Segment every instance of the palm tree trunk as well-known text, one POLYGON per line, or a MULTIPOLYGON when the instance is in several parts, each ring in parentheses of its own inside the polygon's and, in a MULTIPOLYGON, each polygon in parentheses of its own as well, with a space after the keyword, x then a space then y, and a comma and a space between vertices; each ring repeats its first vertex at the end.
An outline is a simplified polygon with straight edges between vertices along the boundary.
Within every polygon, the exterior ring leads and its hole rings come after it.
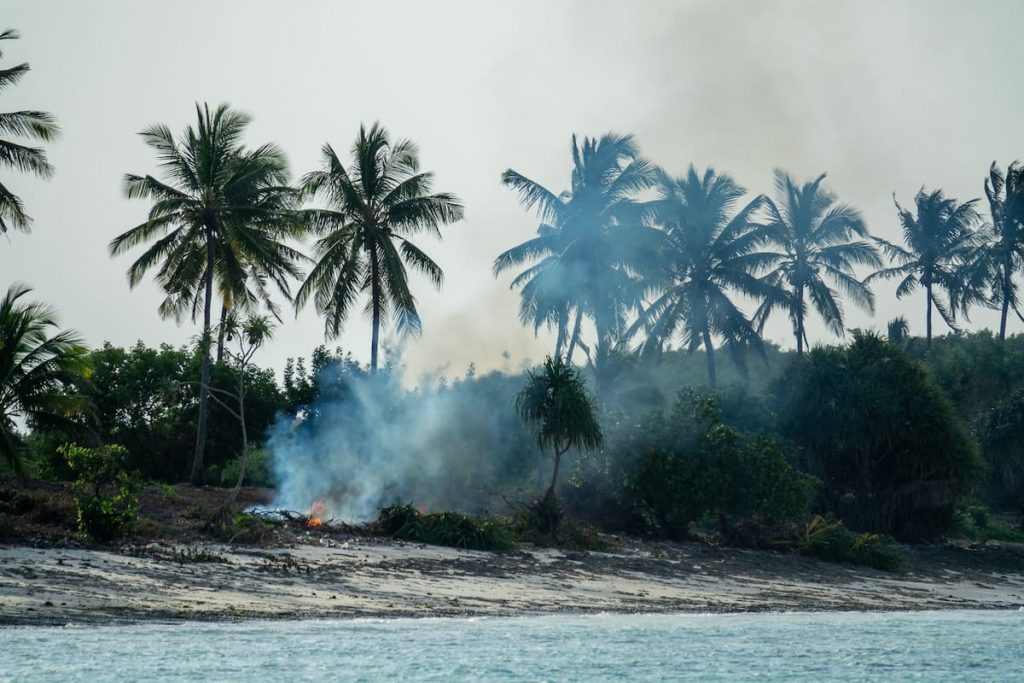
POLYGON ((207 266, 205 290, 203 336, 201 342, 202 362, 201 369, 199 413, 195 454, 190 480, 193 485, 197 485, 201 482, 204 460, 204 455, 207 433, 207 424, 209 396, 210 366, 211 362, 209 346, 213 282, 214 258, 214 249, 212 241, 208 235, 207 242, 207 266))
POLYGON ((223 359, 223 355, 225 336, 225 323, 228 309, 226 303, 222 302, 219 322, 216 361, 219 365, 223 359))
POLYGON ((797 322, 796 326, 797 348, 798 356, 802 356, 804 351, 803 343, 804 339, 803 302, 803 286, 797 288, 797 307, 796 316, 797 322))
POLYGON ((930 283, 926 285, 927 310, 926 315, 926 346, 930 349, 932 338, 932 313, 933 303, 932 284, 930 283))
POLYGON ((1007 257, 1003 264, 1003 297, 1000 322, 1000 340, 1005 341, 1010 299, 1010 289, 1012 285, 1012 269, 1010 265, 1010 261, 1007 257))
POLYGON ((707 367, 708 371, 709 387, 713 390, 717 390, 717 374, 715 354, 711 335, 707 326, 705 326, 703 332, 703 341, 707 358, 707 367))
POLYGON ((241 428, 242 442, 242 451, 240 459, 239 475, 236 483, 234 496, 240 490, 245 478, 247 466, 248 443, 244 404, 244 379, 240 379, 240 385, 239 389, 240 393, 239 402, 239 419, 241 428))
POLYGON ((580 330, 583 313, 582 308, 577 308, 572 334, 570 340, 566 361, 567 365, 572 365, 572 358, 579 339, 580 330))
POLYGON ((558 322, 556 343, 555 350, 555 358, 561 358, 563 349, 565 346, 565 339, 567 332, 567 322, 566 317, 569 313, 567 311, 564 313, 559 315, 558 322))
POLYGON ((378 366, 378 353, 380 318, 380 298, 379 267, 377 261, 377 251, 375 246, 371 246, 370 252, 371 272, 371 295, 372 317, 371 362, 371 374, 376 374, 378 366))
POLYGON ((243 484, 247 468, 248 443, 244 404, 245 398, 245 363, 243 359, 241 367, 241 372, 239 373, 238 388, 239 420, 241 429, 242 443, 242 450, 240 455, 239 472, 236 484, 226 504, 233 503, 237 498, 239 491, 243 484))
POLYGON ((555 453, 555 461, 551 481, 549 486, 545 494, 544 498, 549 500, 554 498, 556 485, 560 467, 560 461, 563 454, 567 451, 569 446, 568 445, 560 449, 556 448, 555 453))

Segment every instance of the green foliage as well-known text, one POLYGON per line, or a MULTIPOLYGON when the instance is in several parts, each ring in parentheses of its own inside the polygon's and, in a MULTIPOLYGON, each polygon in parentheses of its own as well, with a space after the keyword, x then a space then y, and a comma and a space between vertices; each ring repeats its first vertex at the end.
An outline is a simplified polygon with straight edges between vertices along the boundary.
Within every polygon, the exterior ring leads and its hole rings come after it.
MULTIPOLYGON (((865 280, 898 278, 897 298, 901 298, 913 292, 919 285, 926 290, 926 338, 929 343, 932 337, 932 307, 936 308, 949 327, 956 330, 956 313, 967 314, 969 306, 983 297, 970 287, 968 274, 970 269, 964 267, 971 258, 980 242, 980 235, 972 228, 981 220, 974 207, 976 200, 960 203, 954 198, 946 198, 941 189, 926 193, 922 188, 915 197, 917 215, 896 203, 906 248, 878 238, 874 240, 895 265, 877 271, 865 280)), ((890 341, 898 342, 903 338, 889 333, 890 341)))
POLYGON ((156 488, 164 499, 169 502, 176 502, 179 498, 178 493, 169 485, 165 483, 157 483, 156 488))
MULTIPOLYGON (((271 468, 271 455, 268 450, 260 448, 250 450, 247 463, 243 485, 269 488, 274 486, 274 480, 271 468)), ((234 486, 238 479, 240 463, 240 456, 228 461, 220 471, 220 485, 227 487, 234 486)))
MULTIPOLYGON (((33 434, 45 471, 62 475, 63 460, 55 450, 63 442, 92 440, 124 446, 128 450, 129 466, 150 480, 178 482, 188 477, 195 442, 199 403, 198 389, 193 382, 198 375, 201 358, 195 351, 166 345, 157 348, 147 347, 140 342, 128 349, 107 344, 85 355, 84 360, 91 368, 91 382, 80 391, 94 408, 95 423, 79 420, 76 425, 37 424, 33 434)), ((246 425, 254 440, 260 440, 285 403, 272 371, 249 366, 246 370, 246 425)), ((209 476, 212 483, 219 483, 220 468, 237 459, 240 449, 240 428, 238 420, 215 401, 210 407, 208 424, 209 476)), ((237 370, 225 362, 213 365, 211 384, 216 390, 237 391, 237 370)))
POLYGON ((483 550, 501 552, 509 551, 515 548, 515 539, 508 521, 495 517, 477 517, 450 511, 426 514, 418 512, 411 504, 403 505, 397 503, 380 510, 376 523, 382 533, 397 539, 469 550, 483 550))
POLYGON ((1005 339, 1007 323, 1011 311, 1021 318, 1021 300, 1017 278, 1024 265, 1024 165, 1017 160, 1008 166, 1004 174, 993 161, 984 188, 991 214, 991 234, 989 242, 971 268, 989 289, 991 302, 1000 308, 1000 339, 1005 339))
POLYGON ((805 322, 808 300, 831 332, 840 336, 844 334, 844 311, 841 294, 858 306, 873 313, 874 297, 869 287, 856 277, 855 266, 882 267, 882 261, 875 245, 867 241, 868 231, 861 215, 854 207, 838 202, 836 196, 823 185, 825 174, 801 185, 786 172, 776 171, 776 197, 769 204, 767 234, 776 254, 771 264, 774 269, 764 278, 765 283, 776 288, 776 292, 765 296, 754 318, 759 331, 773 310, 785 311, 792 322, 798 353, 802 353, 807 343, 805 322))
POLYGON ((93 448, 87 448, 68 443, 59 450, 77 478, 72 487, 76 507, 78 530, 84 537, 103 543, 115 540, 131 532, 134 528, 138 518, 139 506, 138 494, 142 485, 136 475, 125 470, 127 454, 124 448, 116 445, 93 448))
POLYGON ((272 531, 267 522, 261 517, 240 512, 238 505, 229 502, 211 509, 202 505, 192 507, 185 515, 199 522, 204 531, 216 539, 226 543, 242 543, 260 546, 272 538, 272 531))
POLYGON ((987 330, 969 334, 951 335, 935 338, 927 350, 924 344, 911 343, 908 352, 927 366, 930 376, 949 398, 967 424, 978 429, 997 404, 1018 389, 1024 388, 1024 335, 1017 335, 1001 340, 987 330))
POLYGON ((70 331, 59 332, 55 312, 51 307, 39 303, 22 301, 32 290, 17 283, 9 288, 0 303, 0 462, 10 467, 23 481, 28 475, 24 463, 30 447, 18 429, 17 421, 24 418, 34 427, 68 424, 70 417, 85 413, 90 406, 79 393, 90 366, 84 357, 85 351, 77 335, 70 331))
POLYGON ((544 497, 554 499, 562 454, 572 447, 588 451, 596 450, 603 442, 603 435, 596 414, 595 402, 587 390, 582 375, 559 356, 553 359, 549 356, 545 360, 540 372, 528 372, 526 384, 516 397, 515 404, 517 413, 525 423, 539 423, 537 434, 537 444, 541 449, 550 448, 554 450, 554 466, 551 481, 544 497))
POLYGON ((1018 514, 1024 525, 1024 389, 1018 389, 1013 393, 998 403, 989 411, 981 429, 981 441, 987 467, 987 476, 985 486, 986 497, 1002 507, 1018 514))
POLYGON ((955 536, 978 542, 996 541, 1010 543, 1024 543, 1024 524, 1019 514, 1005 515, 991 513, 984 505, 971 505, 957 511, 955 529, 955 536))
POLYGON ((769 529, 776 524, 805 515, 817 487, 814 479, 796 470, 776 443, 762 437, 751 437, 723 423, 717 398, 691 393, 678 403, 670 415, 652 414, 644 424, 632 428, 633 434, 615 445, 616 456, 624 473, 624 484, 619 494, 623 508, 633 519, 638 530, 674 538, 684 538, 696 520, 705 515, 717 519, 721 532, 728 534, 741 527, 758 527, 769 529))
POLYGON ((655 294, 642 309, 630 332, 644 331, 641 353, 658 353, 677 336, 690 352, 703 346, 708 368, 708 384, 713 389, 718 385, 713 336, 720 337, 736 363, 744 370, 745 348, 761 349, 761 339, 746 316, 729 296, 736 292, 758 299, 772 296, 773 288, 757 276, 761 269, 772 262, 774 255, 752 250, 766 242, 770 235, 755 219, 768 200, 761 194, 737 210, 735 206, 747 191, 730 176, 708 168, 702 175, 692 165, 685 177, 674 178, 660 169, 655 173, 658 196, 652 205, 660 231, 659 256, 646 268, 648 281, 655 294))
POLYGON ((525 388, 516 396, 516 409, 523 422, 538 423, 537 442, 540 448, 552 448, 558 451, 571 447, 589 450, 597 449, 601 444, 602 437, 601 429, 596 417, 596 407, 579 372, 561 359, 548 357, 539 372, 529 371, 525 388))
POLYGON ((898 571, 904 562, 889 537, 870 533, 855 534, 849 531, 841 521, 815 516, 799 529, 797 540, 797 548, 800 552, 831 562, 845 562, 890 571, 898 571))
POLYGON ((521 524, 527 535, 551 536, 558 530, 564 517, 564 509, 561 499, 556 495, 539 497, 528 505, 521 517, 521 524))
POLYGON ((532 324, 535 330, 543 326, 558 330, 553 356, 561 357, 564 349, 571 365, 577 348, 583 349, 593 369, 599 394, 611 388, 619 355, 616 350, 626 326, 627 313, 642 301, 646 283, 642 275, 657 252, 658 230, 645 221, 645 205, 635 196, 652 185, 654 166, 641 157, 634 136, 607 132, 599 138, 571 139, 572 166, 570 187, 563 192, 552 191, 510 168, 502 174, 502 184, 517 192, 525 209, 535 210, 540 220, 537 236, 500 254, 494 262, 494 274, 530 263, 512 282, 512 287, 521 288, 520 320, 525 324, 532 324), (593 352, 582 343, 581 324, 585 316, 593 321, 597 339, 593 352))
POLYGON ((392 140, 386 128, 376 123, 368 129, 362 125, 346 165, 328 143, 322 148, 322 169, 305 175, 301 187, 308 196, 318 196, 328 201, 327 209, 309 209, 301 212, 306 226, 318 237, 313 246, 316 262, 294 298, 299 308, 312 298, 318 312, 325 317, 325 336, 336 338, 360 294, 370 295, 366 310, 370 314, 372 327, 370 372, 377 372, 378 339, 380 328, 392 316, 400 333, 419 334, 421 324, 414 297, 409 287, 408 268, 421 272, 439 289, 443 281, 443 270, 411 240, 416 235, 426 233, 440 237, 439 226, 461 220, 464 208, 453 194, 431 192, 433 174, 419 171, 418 149, 410 140, 392 140))
POLYGON ((971 492, 981 470, 977 449, 945 397, 922 366, 908 357, 905 351, 873 334, 857 332, 849 347, 816 348, 777 386, 782 431, 802 447, 807 469, 824 481, 821 502, 825 509, 839 516, 853 528, 887 534, 906 540, 933 539, 951 527, 955 504, 971 492))
MULTIPOLYGON (((55 171, 48 161, 44 150, 29 143, 29 141, 51 141, 59 135, 60 129, 53 116, 45 111, 21 111, 0 113, 0 134, 20 138, 16 142, 0 137, 0 166, 23 172, 29 172, 39 177, 50 178, 55 171)), ((11 228, 28 232, 33 221, 25 211, 21 199, 7 188, 7 179, 0 185, 0 234, 4 234, 11 228)), ((0 90, 17 83, 29 70, 29 63, 22 63, 0 70, 0 90)), ((0 41, 20 39, 19 32, 6 28, 0 35, 0 41)))

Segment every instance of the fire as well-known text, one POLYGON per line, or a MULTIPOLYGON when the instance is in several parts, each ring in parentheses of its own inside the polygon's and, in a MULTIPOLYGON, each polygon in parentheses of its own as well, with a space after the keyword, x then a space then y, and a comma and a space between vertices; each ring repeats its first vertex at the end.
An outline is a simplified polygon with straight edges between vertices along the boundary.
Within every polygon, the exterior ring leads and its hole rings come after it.
POLYGON ((322 498, 312 504, 307 522, 307 526, 311 528, 318 528, 324 525, 323 518, 326 516, 328 509, 322 498))

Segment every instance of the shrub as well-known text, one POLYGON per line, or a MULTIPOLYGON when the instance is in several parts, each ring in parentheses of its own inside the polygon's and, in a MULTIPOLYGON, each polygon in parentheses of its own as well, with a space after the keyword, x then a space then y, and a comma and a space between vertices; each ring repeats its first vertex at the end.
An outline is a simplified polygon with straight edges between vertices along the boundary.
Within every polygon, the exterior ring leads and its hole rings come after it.
POLYGON ((1017 514, 1024 529, 1024 389, 1018 389, 993 407, 985 417, 980 430, 980 438, 987 469, 987 475, 983 491, 987 500, 991 501, 994 505, 1017 514))
POLYGON ((509 551, 515 548, 515 539, 509 524, 506 520, 494 517, 478 517, 450 511, 426 514, 421 513, 410 504, 404 505, 396 504, 380 509, 376 523, 381 533, 397 539, 469 550, 509 551))
POLYGON ((725 535, 742 527, 744 537, 751 537, 751 531, 760 528, 764 532, 752 534, 759 537, 779 523, 804 516, 815 493, 816 483, 814 479, 797 471, 776 443, 763 437, 751 437, 723 423, 715 397, 690 393, 679 402, 670 417, 654 416, 641 431, 641 442, 624 445, 638 454, 625 467, 625 479, 620 495, 624 507, 639 522, 640 530, 672 538, 686 537, 693 522, 704 516, 714 517, 725 535))
POLYGON ((789 377, 775 388, 780 400, 780 422, 784 434, 802 447, 807 469, 824 481, 821 503, 825 509, 841 517, 851 527, 908 540, 929 540, 950 529, 956 504, 971 491, 981 471, 977 449, 940 389, 931 381, 924 367, 911 359, 903 349, 872 334, 856 332, 854 342, 847 347, 819 347, 795 364, 789 377))
POLYGON ((121 537, 133 530, 138 518, 139 504, 138 495, 141 485, 137 476, 124 470, 128 451, 122 447, 114 445, 97 448, 86 448, 71 443, 60 447, 60 452, 76 477, 73 486, 78 531, 87 538, 100 542, 108 542, 121 537))
MULTIPOLYGON (((270 452, 263 448, 254 448, 249 451, 248 455, 244 485, 269 488, 274 486, 274 480, 270 468, 270 452)), ((237 482, 240 464, 240 456, 227 462, 220 471, 219 482, 220 486, 233 487, 237 482)))
POLYGON ((890 571, 898 571, 902 565, 902 559, 889 537, 870 533, 855 534, 847 529, 842 521, 819 516, 815 516, 798 530, 797 547, 800 552, 831 562, 845 562, 890 571))

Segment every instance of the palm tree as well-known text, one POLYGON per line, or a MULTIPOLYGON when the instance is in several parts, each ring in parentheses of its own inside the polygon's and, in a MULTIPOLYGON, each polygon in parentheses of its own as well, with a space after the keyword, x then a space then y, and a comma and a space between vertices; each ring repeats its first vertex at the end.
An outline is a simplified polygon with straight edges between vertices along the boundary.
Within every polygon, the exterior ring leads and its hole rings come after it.
POLYGON ((21 301, 31 290, 23 285, 14 284, 0 302, 0 456, 23 480, 26 476, 23 457, 29 448, 17 431, 16 425, 19 418, 35 425, 50 425, 68 423, 70 418, 86 410, 88 403, 75 389, 87 371, 84 349, 77 335, 71 331, 59 331, 54 309, 46 305, 21 301))
POLYGON ((134 288, 147 272, 156 267, 156 280, 168 295, 159 310, 164 317, 189 309, 203 314, 199 420, 191 482, 200 483, 204 457, 209 396, 211 312, 215 281, 229 289, 248 279, 254 266, 288 298, 289 279, 295 276, 301 255, 282 241, 295 233, 297 192, 288 186, 287 164, 281 151, 270 143, 251 150, 242 147, 241 138, 251 118, 222 104, 212 113, 208 106, 197 106, 197 126, 187 128, 177 141, 166 126, 156 125, 140 133, 147 144, 156 150, 165 179, 129 174, 125 177, 126 196, 153 201, 147 221, 116 237, 110 244, 111 255, 118 255, 147 242, 154 241, 128 269, 129 284, 134 288))
POLYGON ((990 205, 992 223, 993 243, 987 246, 982 261, 988 274, 993 303, 1000 307, 1000 339, 1005 340, 1008 316, 1011 309, 1021 318, 1020 302, 1018 287, 1014 277, 1017 271, 1024 267, 1024 166, 1018 162, 1011 163, 1004 174, 993 161, 988 177, 985 182, 985 193, 990 205))
POLYGON ((543 499, 549 501, 554 499, 561 458, 572 447, 592 452, 601 446, 603 435, 595 414, 595 405, 579 372, 559 357, 553 359, 548 356, 539 372, 529 371, 525 386, 516 397, 516 410, 522 420, 528 423, 539 423, 537 438, 538 446, 542 449, 551 448, 554 452, 554 466, 550 484, 543 499))
POLYGON ((909 325, 905 317, 899 316, 887 322, 887 338, 889 342, 896 344, 903 344, 909 337, 909 325))
POLYGON ((963 267, 973 253, 978 237, 972 227, 979 217, 974 207, 976 200, 960 203, 954 198, 947 198, 940 189, 929 193, 922 188, 915 197, 917 215, 904 208, 894 199, 903 231, 905 248, 879 238, 873 239, 896 265, 876 271, 866 279, 865 284, 879 278, 901 278, 896 294, 898 299, 908 295, 919 285, 924 287, 926 295, 926 339, 929 347, 932 339, 932 310, 934 306, 951 329, 956 329, 955 319, 958 308, 966 312, 964 306, 970 298, 962 294, 964 286, 963 267), (946 300, 939 296, 937 289, 946 291, 946 300))
MULTIPOLYGON (((261 309, 269 311, 277 321, 281 322, 280 308, 270 287, 271 283, 278 285, 277 292, 290 302, 292 299, 288 279, 300 276, 295 262, 307 260, 300 254, 292 251, 287 262, 280 264, 271 261, 272 266, 283 265, 285 271, 275 274, 276 268, 268 268, 262 263, 238 263, 245 254, 236 254, 226 260, 218 258, 214 270, 217 293, 221 303, 216 345, 216 362, 220 363, 223 359, 226 324, 230 312, 240 311, 252 314, 261 309), (279 275, 280 281, 274 279, 279 275)), ((159 309, 162 317, 173 317, 180 322, 182 318, 189 317, 194 323, 203 312, 205 285, 202 275, 205 269, 206 255, 203 245, 198 245, 187 257, 183 255, 180 265, 180 281, 193 284, 191 290, 168 294, 159 309), (186 258, 191 260, 189 264, 184 263, 186 258)), ((297 220, 293 230, 288 230, 287 234, 297 236, 300 232, 297 220)))
POLYGON ((800 186, 786 172, 775 171, 776 199, 768 203, 769 221, 765 227, 770 243, 779 250, 774 255, 774 270, 765 277, 766 283, 776 287, 776 294, 765 299, 753 317, 758 329, 762 330, 767 318, 776 309, 787 310, 793 325, 798 354, 802 355, 807 341, 805 325, 808 298, 834 335, 844 335, 844 311, 840 294, 845 294, 857 305, 869 311, 874 310, 874 297, 867 285, 856 277, 854 269, 858 264, 878 269, 882 264, 877 248, 865 239, 869 235, 860 213, 851 206, 837 202, 836 197, 822 185, 826 173, 800 186))
POLYGON ((720 337, 738 360, 742 358, 741 352, 746 346, 760 347, 760 338, 748 319, 730 298, 729 289, 760 299, 772 295, 769 286, 757 277, 757 273, 773 262, 774 255, 759 251, 766 239, 765 230, 755 222, 757 212, 768 202, 761 194, 736 211, 732 210, 746 191, 729 176, 709 169, 700 175, 692 165, 686 176, 675 178, 660 170, 656 173, 658 198, 654 203, 656 220, 664 230, 664 241, 655 288, 656 297, 640 314, 631 331, 645 330, 646 337, 641 346, 641 354, 659 351, 677 334, 681 336, 683 345, 692 351, 703 345, 707 359, 709 385, 715 389, 717 382, 714 337, 720 337))
MULTIPOLYGON (((44 112, 26 110, 13 112, 0 113, 0 134, 48 142, 56 138, 60 131, 53 115, 44 112)), ((49 164, 44 150, 0 138, 0 164, 20 172, 29 172, 44 179, 53 176, 53 167, 49 164)), ((26 214, 21 199, 0 182, 0 233, 5 233, 11 228, 28 232, 31 226, 31 218, 26 214)), ((31 69, 27 62, 5 69, 0 69, 0 90, 16 84, 31 69)), ((18 39, 19 35, 16 30, 8 29, 0 33, 0 41, 18 39)))
POLYGON ((393 316, 399 333, 418 334, 421 330, 421 320, 408 282, 407 265, 425 274, 438 289, 443 283, 443 270, 412 241, 411 237, 425 232, 441 238, 439 225, 453 223, 463 218, 463 206, 453 194, 431 192, 433 173, 419 171, 418 149, 410 140, 390 141, 387 129, 376 123, 368 130, 362 125, 351 151, 351 162, 347 169, 329 144, 322 149, 323 169, 305 175, 302 185, 306 194, 326 198, 329 208, 304 210, 305 221, 319 238, 314 245, 316 262, 296 295, 297 308, 313 297, 317 311, 325 317, 325 333, 328 338, 336 338, 361 291, 370 293, 365 310, 372 320, 371 372, 377 372, 380 328, 393 316))
POLYGON ((653 165, 641 158, 633 136, 608 133, 597 139, 585 137, 580 145, 573 135, 571 146, 573 165, 570 190, 557 194, 510 168, 502 176, 502 183, 518 192, 526 210, 537 209, 541 222, 537 236, 499 255, 494 264, 495 275, 515 266, 532 263, 513 280, 512 287, 521 287, 520 316, 524 323, 532 322, 536 330, 543 325, 557 327, 556 355, 560 355, 568 337, 567 359, 570 364, 576 345, 581 345, 580 330, 584 314, 593 319, 597 332, 597 357, 607 355, 617 335, 623 330, 626 314, 640 302, 643 293, 638 271, 658 240, 656 229, 646 226, 642 219, 643 207, 634 197, 653 183, 653 165), (575 317, 568 332, 570 315, 575 317))

